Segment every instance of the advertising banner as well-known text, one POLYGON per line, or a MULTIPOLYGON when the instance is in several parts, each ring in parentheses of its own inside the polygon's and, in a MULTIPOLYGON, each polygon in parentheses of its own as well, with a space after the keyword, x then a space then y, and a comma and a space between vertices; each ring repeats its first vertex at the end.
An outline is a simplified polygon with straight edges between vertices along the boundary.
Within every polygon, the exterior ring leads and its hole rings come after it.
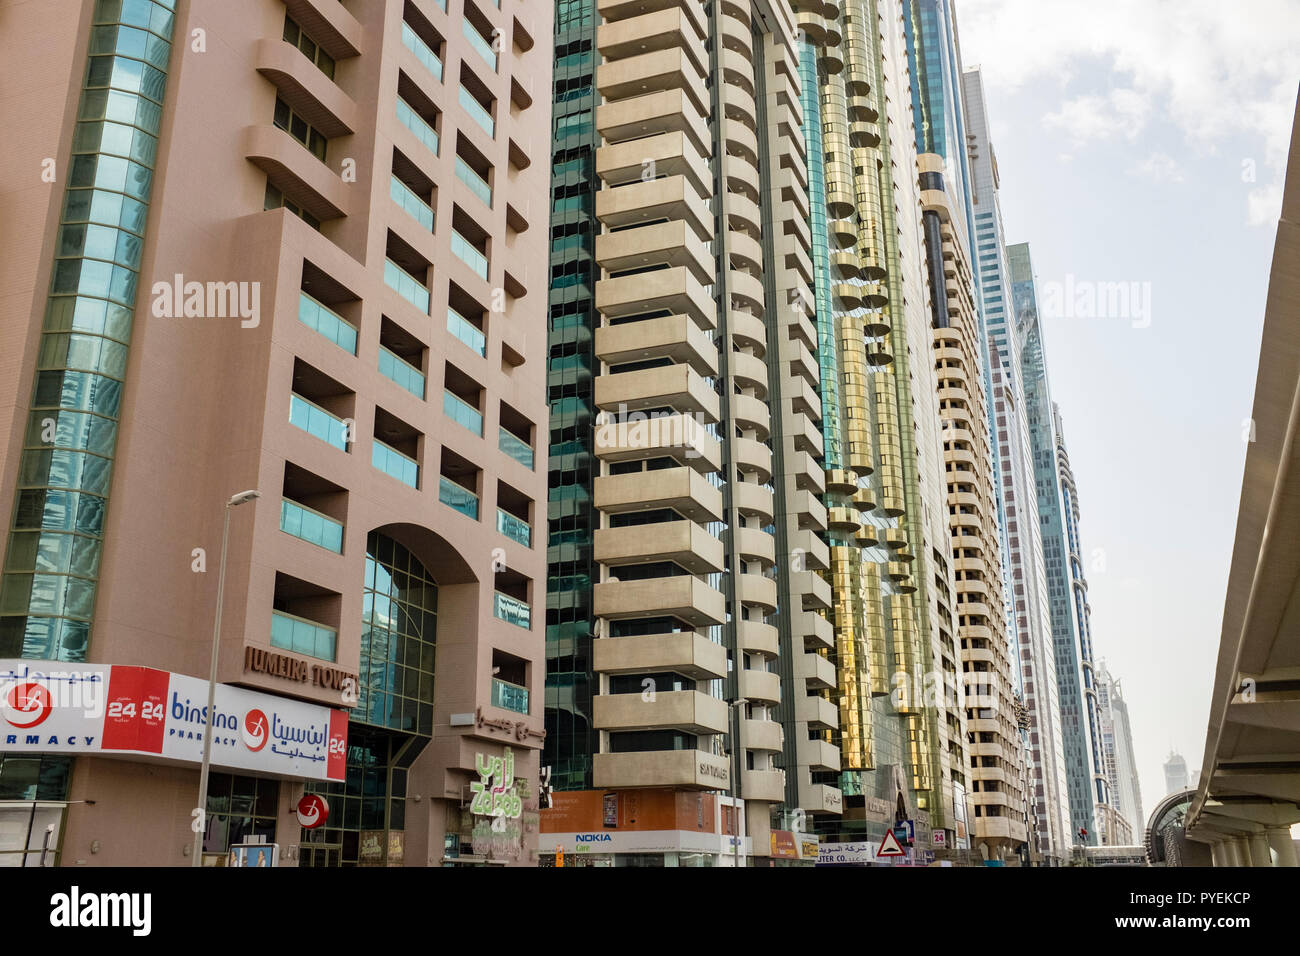
MULTIPOLYGON (((0 752, 72 753, 138 755, 197 765, 202 759, 208 685, 205 680, 144 667, 23 660, 0 660, 0 752)), ((218 683, 215 690, 211 755, 213 766, 319 780, 345 780, 347 712, 218 683)))

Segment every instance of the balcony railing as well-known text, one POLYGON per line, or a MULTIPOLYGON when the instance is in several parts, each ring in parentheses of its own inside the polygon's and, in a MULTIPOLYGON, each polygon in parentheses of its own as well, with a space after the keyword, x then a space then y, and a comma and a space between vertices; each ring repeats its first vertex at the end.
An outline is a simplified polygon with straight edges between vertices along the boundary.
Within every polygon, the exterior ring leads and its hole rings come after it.
POLYGON ((465 38, 469 40, 470 44, 491 67, 494 72, 498 69, 498 57, 491 44, 467 19, 462 19, 462 31, 465 38))
POLYGON ((418 488, 419 466, 415 460, 375 438, 372 449, 372 466, 412 488, 418 488))
POLYGON ((482 413, 472 406, 452 393, 445 390, 444 394, 443 409, 445 415, 468 430, 481 437, 483 433, 483 418, 482 413))
POLYGON ((349 427, 345 422, 314 403, 293 392, 291 396, 290 423, 343 451, 348 451, 349 427))
POLYGON ((270 640, 272 646, 298 654, 332 662, 336 661, 337 631, 307 619, 273 610, 270 640))
MULTIPOLYGON (((404 21, 402 25, 402 42, 440 83, 443 78, 443 66, 442 62, 434 50, 404 21)), ((443 7, 445 11, 445 0, 443 0, 443 7)))
POLYGON ((531 528, 528 522, 502 509, 498 509, 498 515, 497 528, 499 532, 521 544, 527 547, 531 547, 531 528))
POLYGON ((492 191, 487 181, 459 156, 456 157, 456 174, 459 179, 466 184, 477 197, 490 208, 492 204, 492 191))
POLYGON ((439 151, 439 141, 437 133, 406 101, 398 97, 396 101, 396 114, 400 121, 428 148, 436 155, 439 151))
POLYGON ((527 688, 495 678, 492 679, 491 704, 497 707, 510 710, 523 715, 529 715, 529 692, 527 688))
POLYGON ((461 106, 490 136, 495 137, 495 124, 490 112, 478 102, 476 98, 462 85, 459 89, 458 99, 461 106))
POLYGON ((390 259, 386 259, 384 276, 386 284, 395 290, 414 306, 427 315, 429 311, 430 292, 419 281, 390 259))
POLYGON ((447 330, 463 343, 481 356, 486 356, 486 338, 483 332, 449 306, 447 314, 447 330))
POLYGON ((381 345, 378 360, 378 368, 382 374, 420 399, 425 399, 425 375, 411 363, 381 345))
POLYGON ((534 452, 528 442, 520 438, 502 426, 499 430, 499 449, 530 469, 534 468, 534 452))
POLYGON ((282 531, 335 553, 342 553, 343 524, 321 513, 286 498, 282 500, 280 527, 282 531))
POLYGON ((356 355, 357 341, 357 330, 344 319, 306 293, 301 291, 298 313, 299 320, 350 354, 356 355))
POLYGON ((481 278, 486 280, 488 275, 488 258, 471 243, 453 229, 451 240, 451 250, 481 278))
POLYGON ((477 521, 479 514, 479 500, 477 495, 449 478, 442 476, 440 481, 439 500, 444 504, 477 521))
POLYGON ((428 204, 395 175, 390 178, 390 195, 392 199, 426 229, 432 233, 434 227, 434 211, 428 204))
POLYGON ((494 593, 494 617, 517 626, 527 629, 531 628, 531 610, 530 605, 523 601, 498 591, 494 593))

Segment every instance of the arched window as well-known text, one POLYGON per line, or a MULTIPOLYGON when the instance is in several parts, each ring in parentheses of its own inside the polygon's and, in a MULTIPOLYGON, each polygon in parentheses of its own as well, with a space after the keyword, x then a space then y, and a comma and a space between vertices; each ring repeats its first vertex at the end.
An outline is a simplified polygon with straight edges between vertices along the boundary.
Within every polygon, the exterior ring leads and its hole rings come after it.
POLYGON ((367 541, 363 603, 358 705, 352 714, 352 721, 427 736, 432 734, 435 647, 437 616, 437 586, 423 564, 404 546, 379 532, 371 532, 367 541))

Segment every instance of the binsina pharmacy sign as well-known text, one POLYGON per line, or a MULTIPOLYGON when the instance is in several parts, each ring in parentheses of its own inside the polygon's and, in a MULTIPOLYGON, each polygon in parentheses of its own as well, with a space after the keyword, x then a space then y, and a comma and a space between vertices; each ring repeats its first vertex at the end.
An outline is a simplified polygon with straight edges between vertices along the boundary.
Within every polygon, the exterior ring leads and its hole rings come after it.
MULTIPOLYGON (((182 763, 200 763, 207 726, 207 681, 154 668, 28 660, 0 660, 0 752, 76 753, 149 757, 182 763)), ((315 780, 344 780, 346 771, 347 712, 219 683, 216 687, 211 725, 213 765, 315 780)))

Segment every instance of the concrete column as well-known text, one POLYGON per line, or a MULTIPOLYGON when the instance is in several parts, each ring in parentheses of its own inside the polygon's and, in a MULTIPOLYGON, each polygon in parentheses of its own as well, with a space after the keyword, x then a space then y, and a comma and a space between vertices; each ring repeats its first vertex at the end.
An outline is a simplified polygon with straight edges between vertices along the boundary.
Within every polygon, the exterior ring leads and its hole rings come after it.
POLYGON ((1249 842, 1246 837, 1242 836, 1234 838, 1233 843, 1235 849, 1236 861, 1235 865, 1241 867, 1250 867, 1251 861, 1249 842))
POLYGON ((1238 854, 1237 844, 1235 838, 1229 837, 1222 842, 1222 850, 1224 858, 1224 865, 1228 867, 1235 867, 1240 865, 1238 854))
POLYGON ((1225 866, 1223 847, 1223 841, 1217 840, 1209 843, 1212 865, 1214 867, 1221 867, 1225 866))
POLYGON ((1251 865, 1255 867, 1272 867, 1272 859, 1268 842, 1265 834, 1262 830, 1251 834, 1248 840, 1251 854, 1251 865))
POLYGON ((1275 865, 1282 867, 1295 867, 1300 866, 1289 826, 1269 828, 1266 832, 1268 844, 1272 850, 1277 853, 1277 861, 1275 865))

